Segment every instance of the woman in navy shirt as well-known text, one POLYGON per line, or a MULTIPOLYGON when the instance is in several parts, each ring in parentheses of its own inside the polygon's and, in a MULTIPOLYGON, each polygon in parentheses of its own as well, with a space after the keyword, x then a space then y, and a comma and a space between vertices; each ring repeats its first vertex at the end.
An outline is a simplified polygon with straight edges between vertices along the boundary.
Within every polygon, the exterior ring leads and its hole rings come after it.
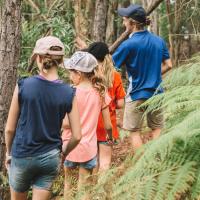
POLYGON ((63 83, 58 77, 58 66, 63 63, 64 49, 63 43, 57 38, 52 36, 48 36, 38 40, 34 49, 32 59, 36 62, 39 69, 39 75, 19 80, 14 92, 7 121, 5 132, 6 148, 6 165, 9 175, 9 182, 11 190, 11 200, 23 200, 27 199, 27 192, 32 185, 33 191, 33 200, 46 200, 50 198, 50 189, 53 181, 58 174, 61 160, 60 158, 60 154, 62 147, 62 143, 60 135, 60 131, 63 118, 67 112, 69 119, 72 132, 72 137, 67 147, 66 154, 67 154, 79 143, 81 136, 80 123, 75 94, 75 90, 68 85, 63 83))

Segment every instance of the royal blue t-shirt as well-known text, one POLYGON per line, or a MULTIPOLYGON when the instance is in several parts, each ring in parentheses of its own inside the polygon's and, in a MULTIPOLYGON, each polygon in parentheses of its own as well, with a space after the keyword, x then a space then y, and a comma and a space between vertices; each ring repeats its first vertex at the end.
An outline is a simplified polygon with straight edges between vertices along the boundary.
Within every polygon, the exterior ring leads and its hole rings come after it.
POLYGON ((45 80, 37 76, 33 76, 33 77, 22 79, 18 81, 18 87, 19 89, 18 98, 20 109, 20 113, 14 139, 12 146, 12 156, 19 157, 36 156, 54 149, 61 149, 62 143, 60 132, 62 121, 66 113, 71 113, 73 98, 76 90, 72 88, 68 85, 61 82, 56 82, 45 80))
POLYGON ((129 82, 129 88, 128 86, 126 101, 129 101, 141 99, 147 99, 151 97, 155 92, 160 93, 163 91, 162 88, 157 89, 160 85, 162 80, 161 73, 161 65, 164 60, 169 59, 169 53, 165 43, 163 39, 151 33, 146 30, 142 31, 136 32, 121 44, 113 54, 113 60, 116 68, 120 69, 123 64, 125 64, 127 70, 129 82))

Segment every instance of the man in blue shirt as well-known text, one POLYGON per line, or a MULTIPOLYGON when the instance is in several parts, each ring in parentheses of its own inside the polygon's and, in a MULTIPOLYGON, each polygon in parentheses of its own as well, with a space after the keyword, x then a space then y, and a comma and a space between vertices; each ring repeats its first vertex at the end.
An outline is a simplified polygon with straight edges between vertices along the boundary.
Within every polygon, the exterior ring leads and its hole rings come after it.
MULTIPOLYGON (((134 149, 139 148, 143 143, 140 135, 142 123, 142 119, 144 111, 138 110, 135 108, 146 100, 150 98, 155 94, 162 93, 163 91, 161 87, 159 87, 162 81, 162 77, 161 74, 169 70, 172 66, 170 58, 167 47, 163 39, 151 33, 144 28, 147 25, 149 25, 149 21, 147 17, 144 9, 139 5, 132 4, 126 8, 120 8, 118 11, 119 15, 123 17, 123 23, 128 31, 131 32, 128 39, 123 42, 116 50, 113 55, 113 60, 117 69, 120 69, 123 64, 125 64, 128 76, 129 84, 127 92, 125 108, 124 115, 123 128, 131 132, 131 141, 134 149)), ((163 123, 163 117, 162 112, 160 109, 159 111, 153 112, 147 114, 147 122, 148 126, 152 129, 152 134, 153 138, 157 138, 160 134, 163 123)))

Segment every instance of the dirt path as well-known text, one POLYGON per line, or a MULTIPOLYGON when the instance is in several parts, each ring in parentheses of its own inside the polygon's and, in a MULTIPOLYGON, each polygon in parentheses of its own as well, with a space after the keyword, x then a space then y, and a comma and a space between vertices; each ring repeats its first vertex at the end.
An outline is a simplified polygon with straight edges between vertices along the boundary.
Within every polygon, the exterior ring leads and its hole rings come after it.
POLYGON ((112 164, 114 166, 119 166, 125 159, 127 155, 127 152, 129 152, 131 145, 128 137, 124 137, 126 138, 122 138, 124 139, 120 141, 119 144, 113 146, 112 164))

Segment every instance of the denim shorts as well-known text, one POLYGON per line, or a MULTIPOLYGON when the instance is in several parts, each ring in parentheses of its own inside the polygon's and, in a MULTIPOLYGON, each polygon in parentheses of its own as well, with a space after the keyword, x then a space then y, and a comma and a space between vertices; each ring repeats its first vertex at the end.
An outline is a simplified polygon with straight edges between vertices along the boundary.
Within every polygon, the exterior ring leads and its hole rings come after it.
POLYGON ((47 190, 51 190, 50 189, 54 180, 58 174, 60 169, 61 161, 60 154, 60 150, 56 149, 55 149, 45 153, 37 156, 31 157, 20 158, 12 157, 11 162, 11 164, 8 171, 9 177, 9 183, 13 190, 17 192, 24 192, 28 191, 30 187, 47 190))
POLYGON ((64 161, 64 166, 70 168, 74 168, 79 166, 80 167, 87 169, 92 169, 96 167, 97 163, 97 156, 94 157, 94 158, 88 161, 84 162, 75 162, 67 160, 64 161))

